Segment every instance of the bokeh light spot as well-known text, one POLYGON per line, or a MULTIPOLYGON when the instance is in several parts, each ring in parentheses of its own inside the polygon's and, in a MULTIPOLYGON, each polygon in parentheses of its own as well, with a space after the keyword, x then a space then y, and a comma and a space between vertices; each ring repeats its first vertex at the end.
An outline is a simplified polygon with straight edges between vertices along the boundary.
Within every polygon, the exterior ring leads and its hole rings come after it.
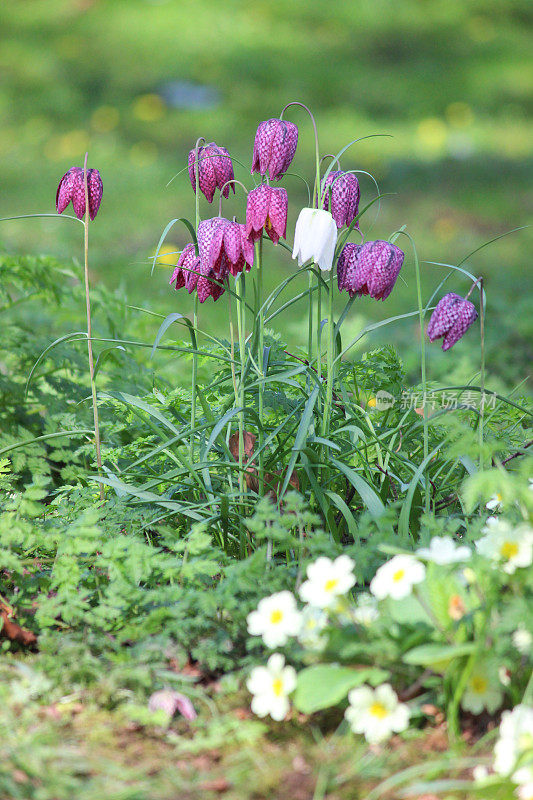
POLYGON ((156 94, 146 94, 138 97, 135 101, 133 107, 133 113, 136 118, 144 122, 154 122, 160 119, 164 116, 166 109, 164 102, 160 96, 156 94))

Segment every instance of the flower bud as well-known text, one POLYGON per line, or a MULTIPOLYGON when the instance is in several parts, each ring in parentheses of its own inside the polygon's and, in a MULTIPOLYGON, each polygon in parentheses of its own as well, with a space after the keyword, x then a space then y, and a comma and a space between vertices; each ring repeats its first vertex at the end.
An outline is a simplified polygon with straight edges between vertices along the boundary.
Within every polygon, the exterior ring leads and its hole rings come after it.
POLYGON ((288 199, 286 190, 282 188, 276 188, 262 184, 249 193, 247 199, 246 224, 246 235, 253 242, 261 239, 263 228, 274 244, 279 242, 280 237, 285 238, 287 221, 288 199))
MULTIPOLYGON (((84 169, 72 166, 63 176, 60 181, 56 194, 56 209, 58 214, 63 213, 71 200, 76 218, 83 219, 86 210, 84 176, 84 169)), ((92 221, 96 216, 101 202, 103 191, 103 184, 98 169, 87 169, 87 176, 89 207, 89 215, 92 221)))
MULTIPOLYGON (((353 173, 339 171, 330 172, 322 188, 322 208, 329 211, 329 199, 331 193, 331 213, 339 229, 345 225, 348 227, 357 215, 360 196, 360 190, 357 178, 353 173)), ((354 227, 359 229, 358 222, 354 227)))
POLYGON ((302 208, 296 224, 292 258, 298 258, 298 265, 301 266, 309 260, 314 261, 322 270, 327 271, 331 270, 337 238, 337 226, 331 214, 327 211, 319 209, 302 208))
MULTIPOLYGON (((231 186, 235 194, 235 186, 227 182, 234 179, 234 174, 232 161, 226 148, 219 146, 213 142, 198 148, 199 178, 199 187, 210 204, 212 202, 216 188, 221 189, 224 197, 228 198, 231 186)), ((189 152, 188 161, 188 168, 191 185, 196 194, 196 147, 189 152)))
POLYGON ((442 349, 445 351, 449 349, 461 338, 472 323, 476 320, 478 315, 474 305, 469 301, 454 293, 447 293, 438 303, 428 323, 427 333, 431 342, 443 337, 442 349))
POLYGON ((268 173, 270 180, 279 180, 287 170, 294 156, 296 150, 298 137, 298 128, 294 123, 280 119, 274 118, 260 123, 256 133, 253 150, 253 160, 251 173, 258 172, 263 176, 268 173))
POLYGON ((404 253, 396 246, 386 241, 376 240, 361 245, 347 244, 343 249, 339 258, 337 270, 339 290, 347 289, 351 297, 355 295, 369 295, 375 299, 385 300, 392 291, 404 260, 404 253))

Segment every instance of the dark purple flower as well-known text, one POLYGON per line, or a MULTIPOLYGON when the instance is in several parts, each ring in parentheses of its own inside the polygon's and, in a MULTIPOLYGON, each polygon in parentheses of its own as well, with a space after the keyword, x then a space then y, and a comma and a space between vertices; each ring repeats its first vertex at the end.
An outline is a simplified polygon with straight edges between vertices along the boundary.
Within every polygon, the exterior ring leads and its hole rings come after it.
MULTIPOLYGON (((224 185, 229 181, 234 179, 233 165, 227 149, 212 142, 198 148, 199 178, 199 187, 210 204, 212 202, 216 188, 223 189, 222 193, 224 197, 228 198, 231 186, 235 194, 235 184, 224 185)), ((190 180, 195 193, 196 191, 196 149, 192 149, 189 153, 188 160, 188 168, 190 180)))
MULTIPOLYGON (((63 213, 71 200, 77 219, 82 219, 86 211, 84 177, 84 169, 72 166, 63 176, 60 181, 56 194, 56 209, 58 214, 63 213)), ((101 202, 103 191, 103 184, 98 169, 88 169, 87 174, 89 209, 89 215, 92 221, 96 216, 101 202)))
POLYGON ((337 269, 339 290, 346 289, 351 296, 358 295, 369 295, 374 298, 383 300, 388 297, 394 286, 404 260, 404 253, 396 246, 386 241, 376 240, 360 245, 346 244, 339 258, 337 269))
POLYGON ((274 244, 279 242, 280 237, 285 238, 286 234, 288 202, 286 189, 272 187, 262 184, 249 193, 247 199, 246 224, 246 234, 252 242, 261 239, 263 228, 274 244))
POLYGON ((169 284, 175 283, 175 290, 179 289, 185 286, 190 295, 197 285, 200 259, 196 254, 195 248, 193 244, 187 244, 181 253, 169 284))
POLYGON ((279 180, 287 170, 294 156, 296 150, 298 137, 298 128, 294 123, 274 118, 260 123, 256 133, 253 150, 253 160, 251 173, 258 172, 263 176, 268 173, 270 180, 279 180))
POLYGON ((475 306, 469 301, 454 293, 447 293, 438 303, 428 323, 427 333, 431 342, 443 337, 442 349, 445 351, 451 348, 464 334, 478 316, 475 306))
MULTIPOLYGON (((348 227, 357 215, 360 196, 360 190, 358 181, 356 177, 353 173, 338 171, 332 171, 329 174, 322 188, 322 193, 323 201, 322 206, 325 210, 329 210, 329 197, 331 192, 331 213, 339 229, 345 225, 348 227)), ((359 226, 357 222, 354 227, 359 230, 359 226)))

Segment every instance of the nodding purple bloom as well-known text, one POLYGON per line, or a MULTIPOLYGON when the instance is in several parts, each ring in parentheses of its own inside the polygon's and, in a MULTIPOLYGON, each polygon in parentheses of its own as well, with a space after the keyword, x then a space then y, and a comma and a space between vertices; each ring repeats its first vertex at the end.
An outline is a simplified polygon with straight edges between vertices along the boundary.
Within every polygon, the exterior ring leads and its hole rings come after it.
POLYGON ((215 217, 207 220, 201 221, 198 226, 197 234, 200 262, 198 270, 200 274, 196 286, 197 291, 200 302, 203 303, 210 295, 216 301, 222 294, 225 291, 223 286, 221 285, 227 274, 218 273, 220 277, 216 276, 213 269, 213 263, 211 257, 211 244, 217 230, 226 226, 230 221, 219 217, 215 217))
POLYGON ((442 349, 445 351, 451 348, 464 334, 478 316, 475 306, 469 301, 454 293, 447 293, 438 303, 428 323, 427 333, 431 342, 443 337, 442 349))
POLYGON ((191 295, 196 286, 198 279, 198 275, 200 262, 200 258, 196 255, 196 251, 193 244, 188 244, 181 253, 169 284, 175 283, 175 290, 179 289, 185 286, 191 295))
POLYGON ((246 224, 246 234, 253 243, 261 238, 263 229, 265 229, 267 234, 275 245, 279 242, 280 237, 285 238, 286 234, 288 202, 286 189, 270 187, 264 183, 249 193, 247 199, 246 224))
POLYGON ((268 173, 270 180, 279 180, 287 170, 295 154, 298 138, 298 128, 294 123, 274 118, 259 124, 256 134, 253 149, 253 160, 251 173, 258 172, 263 176, 268 173))
MULTIPOLYGON (((228 198, 231 186, 235 194, 235 186, 226 182, 234 179, 233 165, 227 149, 212 142, 198 148, 199 178, 199 188, 211 204, 216 188, 221 189, 224 197, 228 198)), ((188 160, 188 168, 191 185, 196 194, 196 149, 192 149, 189 153, 188 160)))
MULTIPOLYGON (((63 176, 60 181, 56 194, 56 209, 58 214, 62 214, 68 205, 72 201, 75 214, 78 219, 83 219, 86 210, 84 176, 84 169, 72 166, 63 176)), ((103 191, 103 184, 98 169, 87 169, 87 176, 89 207, 89 214, 91 221, 96 217, 101 202, 103 191)))
MULTIPOLYGON (((329 211, 329 196, 331 192, 331 213, 339 229, 345 225, 348 227, 357 215, 360 196, 360 190, 358 181, 356 177, 353 173, 339 171, 330 172, 322 188, 322 208, 329 211)), ((359 230, 359 226, 357 222, 354 227, 359 230)))
POLYGON ((360 245, 346 244, 339 258, 337 269, 339 290, 347 289, 351 297, 355 295, 369 295, 375 299, 385 300, 392 291, 404 260, 404 253, 396 246, 386 241, 376 240, 360 245))
POLYGON ((223 224, 215 228, 211 239, 209 254, 209 263, 215 277, 220 280, 224 280, 229 272, 234 276, 245 270, 249 272, 253 264, 254 254, 253 243, 247 239, 245 226, 222 218, 223 224))

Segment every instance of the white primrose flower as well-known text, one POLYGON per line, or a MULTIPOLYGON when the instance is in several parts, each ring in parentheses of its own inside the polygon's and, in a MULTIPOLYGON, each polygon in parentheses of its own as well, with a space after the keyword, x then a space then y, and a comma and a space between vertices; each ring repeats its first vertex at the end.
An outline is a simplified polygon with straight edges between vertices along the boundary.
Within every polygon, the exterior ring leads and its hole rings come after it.
POLYGON ((476 543, 477 551, 482 555, 492 560, 502 563, 504 572, 512 575, 516 569, 530 566, 533 560, 533 530, 526 523, 513 528, 506 520, 498 520, 497 522, 483 528, 485 536, 476 543))
POLYGON ((490 713, 494 713, 501 705, 503 698, 503 694, 500 685, 498 672, 493 664, 487 662, 476 665, 469 679, 461 701, 461 706, 465 711, 469 711, 476 715, 481 714, 485 708, 490 713))
POLYGON ((298 640, 305 648, 315 651, 319 651, 323 649, 326 643, 326 639, 321 635, 328 622, 328 616, 323 610, 310 605, 306 605, 301 612, 301 627, 298 636, 298 640))
POLYGON ((524 626, 519 626, 516 631, 513 632, 512 639, 513 644, 518 651, 523 655, 531 655, 533 647, 533 636, 524 626))
POLYGON ((247 617, 248 631, 251 635, 262 636, 264 644, 269 648, 273 648, 285 645, 290 637, 298 635, 301 625, 301 615, 297 608, 294 595, 288 591, 283 591, 262 599, 259 603, 256 611, 251 612, 247 617))
POLYGON ((379 743, 390 737, 392 733, 404 731, 408 726, 410 713, 407 705, 399 703, 397 695, 389 684, 383 684, 374 690, 367 686, 352 689, 348 695, 349 705, 345 712, 345 717, 354 733, 363 734, 369 743, 379 743))
POLYGON ((356 563, 347 555, 341 555, 333 561, 326 557, 320 557, 312 564, 307 567, 307 580, 300 586, 299 593, 302 600, 317 608, 330 608, 339 596, 346 594, 356 582, 353 572, 356 563))
POLYGON ((527 753, 533 756, 533 707, 522 704, 517 706, 511 711, 503 711, 499 731, 499 737, 494 749, 494 771, 506 777, 512 773, 520 758, 527 753))
POLYGON ((472 771, 472 775, 473 779, 476 783, 480 783, 484 782, 488 779, 489 775, 488 768, 484 765, 476 765, 472 771))
POLYGON ((330 212, 321 209, 303 208, 300 213, 296 224, 292 256, 293 260, 297 257, 299 266, 310 260, 314 261, 323 271, 331 271, 337 237, 337 226, 330 212))
POLYGON ((447 565, 468 560, 471 556, 471 549, 465 546, 458 546, 450 535, 440 537, 432 537, 429 548, 420 548, 416 551, 417 555, 427 560, 439 565, 447 565))
POLYGON ((289 708, 288 695, 296 688, 296 672, 292 666, 285 666, 285 660, 282 654, 274 653, 269 658, 266 666, 255 667, 252 671, 246 685, 248 690, 253 696, 251 704, 251 709, 257 716, 262 717, 269 715, 276 721, 281 721, 287 715, 289 708))
POLYGON ((426 571, 424 565, 411 555, 397 555, 378 569, 370 584, 370 590, 374 596, 381 600, 387 597, 398 599, 406 597, 411 593, 413 586, 424 580, 426 571))
POLYGON ((520 800, 533 800, 533 766, 523 766, 512 775, 512 780, 519 785, 515 793, 520 800))
POLYGON ((497 512, 502 510, 503 506, 501 494, 495 493, 486 504, 485 506, 488 510, 497 512))
POLYGON ((353 621, 365 627, 370 627, 372 623, 378 619, 379 613, 376 599, 370 594, 365 592, 358 595, 356 606, 352 609, 351 614, 353 621))

